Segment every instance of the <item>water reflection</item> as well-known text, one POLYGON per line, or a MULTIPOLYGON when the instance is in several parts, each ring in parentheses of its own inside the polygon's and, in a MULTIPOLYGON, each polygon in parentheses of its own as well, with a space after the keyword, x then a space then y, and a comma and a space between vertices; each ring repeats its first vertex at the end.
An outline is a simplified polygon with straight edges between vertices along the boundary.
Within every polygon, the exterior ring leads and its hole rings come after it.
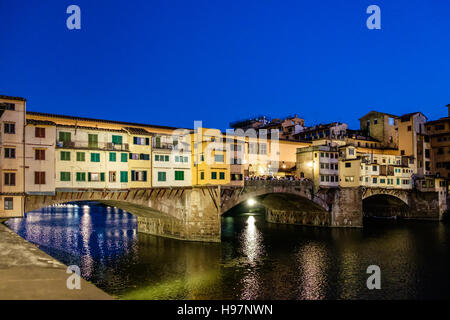
POLYGON ((222 244, 185 242, 137 233, 137 221, 135 217, 119 209, 102 206, 92 203, 48 208, 26 214, 25 219, 9 219, 7 225, 25 238, 39 245, 41 249, 68 265, 75 264, 81 267, 82 275, 109 293, 124 299, 383 299, 450 298, 448 269, 450 271, 450 226, 444 224, 419 222, 369 224, 363 229, 333 229, 271 224, 266 223, 263 216, 250 215, 244 212, 222 219, 222 244), (368 290, 366 286, 366 267, 372 264, 379 265, 382 271, 382 290, 368 290))

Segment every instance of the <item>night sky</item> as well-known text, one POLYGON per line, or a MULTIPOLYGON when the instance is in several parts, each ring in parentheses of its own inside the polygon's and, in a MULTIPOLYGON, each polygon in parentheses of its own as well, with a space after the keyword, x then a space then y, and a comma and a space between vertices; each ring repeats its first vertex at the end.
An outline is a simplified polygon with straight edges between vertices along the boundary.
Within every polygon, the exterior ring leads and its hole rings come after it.
POLYGON ((358 118, 373 109, 399 115, 420 110, 431 120, 447 115, 446 104, 450 103, 450 1, 400 0, 336 0, 332 1, 228 0, 107 0, 0 0, 0 94, 26 97, 28 110, 134 122, 186 127, 193 127, 193 120, 203 120, 203 126, 225 129, 230 121, 262 114, 279 117, 297 113, 310 125, 335 121, 347 122, 354 129, 359 127, 358 118), (68 30, 66 26, 66 9, 71 3, 81 7, 81 30, 68 30), (381 8, 381 30, 368 30, 366 26, 366 8, 373 3, 381 8))

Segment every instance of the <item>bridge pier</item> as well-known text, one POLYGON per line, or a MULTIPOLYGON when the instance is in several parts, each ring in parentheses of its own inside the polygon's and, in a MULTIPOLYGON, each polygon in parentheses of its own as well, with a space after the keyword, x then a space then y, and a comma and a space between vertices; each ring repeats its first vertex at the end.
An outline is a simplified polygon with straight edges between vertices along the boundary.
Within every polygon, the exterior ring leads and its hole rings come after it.
POLYGON ((341 187, 334 189, 331 195, 330 203, 331 225, 333 227, 363 227, 363 217, 362 194, 362 188, 345 188, 341 187))

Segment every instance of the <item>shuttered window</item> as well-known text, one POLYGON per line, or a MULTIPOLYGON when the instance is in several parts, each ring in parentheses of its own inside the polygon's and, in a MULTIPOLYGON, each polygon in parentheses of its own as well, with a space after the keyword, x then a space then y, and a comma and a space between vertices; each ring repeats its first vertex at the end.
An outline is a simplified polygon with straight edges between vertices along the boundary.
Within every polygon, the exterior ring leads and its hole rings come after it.
POLYGON ((98 153, 91 153, 91 162, 100 162, 100 154, 98 153))
POLYGON ((60 159, 63 161, 70 161, 70 152, 62 151, 60 153, 60 159))
POLYGON ((128 182, 128 171, 121 171, 120 174, 120 182, 124 183, 128 182))
POLYGON ((128 158, 127 153, 121 153, 121 162, 127 162, 128 160, 128 158))
POLYGON ((115 162, 116 160, 116 153, 114 152, 110 152, 109 155, 109 161, 111 162, 115 162))
POLYGON ((82 182, 80 181, 86 181, 86 173, 84 172, 77 172, 76 175, 76 181, 82 182))
POLYGON ((166 172, 158 172, 158 181, 166 181, 166 172))
POLYGON ((70 181, 70 172, 60 172, 60 180, 63 181, 70 181))
POLYGON ((76 155, 77 161, 81 161, 81 162, 85 161, 85 153, 83 152, 77 152, 76 155))
POLYGON ((45 174, 45 172, 35 172, 35 184, 40 184, 38 185, 44 184, 46 183, 45 174))
POLYGON ((175 180, 179 181, 183 181, 184 179, 184 171, 175 171, 175 180))

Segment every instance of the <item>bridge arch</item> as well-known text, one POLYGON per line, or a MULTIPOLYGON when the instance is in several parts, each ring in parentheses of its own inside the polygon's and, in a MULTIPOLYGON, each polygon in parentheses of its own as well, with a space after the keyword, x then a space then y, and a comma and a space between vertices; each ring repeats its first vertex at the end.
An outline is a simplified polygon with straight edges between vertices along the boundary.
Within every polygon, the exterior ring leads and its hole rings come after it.
POLYGON ((410 209, 408 195, 407 191, 376 188, 365 189, 362 196, 363 204, 363 213, 364 217, 403 217, 407 216, 410 209))
POLYGON ((294 197, 304 203, 308 203, 327 212, 329 210, 329 206, 326 200, 318 194, 313 193, 312 183, 306 180, 302 181, 276 181, 257 180, 255 181, 246 181, 244 188, 223 188, 221 191, 221 203, 220 214, 222 215, 238 205, 250 199, 263 198, 272 195, 279 195, 288 196, 291 200, 294 197))

